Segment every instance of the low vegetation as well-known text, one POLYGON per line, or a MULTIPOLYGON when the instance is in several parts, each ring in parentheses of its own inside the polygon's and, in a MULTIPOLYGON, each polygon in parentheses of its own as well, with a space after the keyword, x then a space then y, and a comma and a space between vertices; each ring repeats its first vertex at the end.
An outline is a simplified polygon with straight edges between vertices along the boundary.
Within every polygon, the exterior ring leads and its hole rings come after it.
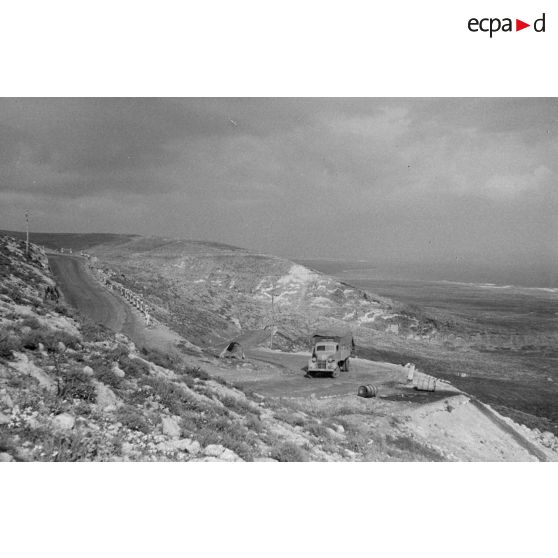
POLYGON ((199 366, 186 365, 177 358, 150 348, 137 349, 129 340, 89 321, 59 301, 54 302, 45 298, 46 287, 52 284, 45 256, 34 246, 30 258, 25 258, 22 242, 4 237, 0 241, 3 281, 0 293, 0 454, 5 459, 28 461, 138 460, 251 460, 299 461, 356 458, 343 453, 343 447, 332 446, 327 427, 281 404, 266 404, 258 397, 235 388, 225 381, 211 377, 199 366))

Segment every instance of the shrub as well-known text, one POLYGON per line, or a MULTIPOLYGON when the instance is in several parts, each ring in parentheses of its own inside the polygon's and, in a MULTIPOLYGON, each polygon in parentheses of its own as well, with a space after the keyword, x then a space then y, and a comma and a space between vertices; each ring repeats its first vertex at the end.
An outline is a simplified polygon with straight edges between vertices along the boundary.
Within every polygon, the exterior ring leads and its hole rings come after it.
POLYGON ((25 348, 32 350, 38 349, 39 343, 42 343, 44 339, 44 335, 36 330, 32 330, 24 335, 22 339, 22 343, 25 348))
POLYGON ((412 455, 414 459, 421 457, 429 461, 445 461, 444 457, 435 449, 422 444, 416 440, 408 436, 394 436, 388 435, 386 438, 386 442, 390 445, 407 454, 412 455))
POLYGON ((237 412, 239 414, 244 415, 244 414, 257 412, 252 406, 248 400, 241 398, 233 397, 227 395, 220 398, 220 400, 229 410, 237 412))
POLYGON ((136 358, 131 358, 127 355, 123 355, 118 359, 118 363, 120 367, 125 373, 128 377, 137 378, 149 374, 149 366, 144 362, 136 358))
POLYGON ((112 358, 112 360, 118 361, 123 357, 128 357, 129 353, 129 349, 125 346, 120 344, 118 344, 116 348, 115 348, 110 351, 110 355, 112 358))
POLYGON ((211 378, 208 374, 199 367, 187 367, 183 369, 183 372, 189 376, 203 380, 207 380, 211 378))
POLYGON ((90 361, 90 365, 93 369, 98 380, 113 388, 117 389, 121 387, 123 379, 117 376, 112 370, 112 361, 109 362, 101 357, 95 357, 90 361))
POLYGON ((58 313, 67 317, 71 317, 74 315, 73 314, 72 310, 65 305, 58 303, 54 306, 54 310, 58 313))
POLYGON ((275 417, 279 420, 283 421, 292 426, 305 426, 305 421, 303 417, 297 414, 288 411, 283 409, 275 412, 275 417))
POLYGON ((141 352, 146 358, 155 364, 164 368, 171 369, 175 366, 176 361, 171 357, 165 353, 157 349, 142 347, 141 352))
POLYGON ((172 414, 181 415, 186 411, 191 410, 202 412, 208 410, 206 405, 196 399, 189 394, 181 387, 175 384, 170 381, 155 377, 148 377, 144 379, 144 385, 150 386, 153 390, 153 393, 158 396, 161 404, 169 409, 172 414))
POLYGON ((20 338, 7 330, 3 329, 4 330, 0 330, 0 357, 4 358, 9 359, 13 358, 12 352, 21 350, 22 346, 22 343, 20 338))
POLYGON ((32 350, 38 349, 39 343, 42 343, 48 352, 56 352, 58 349, 58 343, 62 343, 67 347, 74 349, 79 348, 80 344, 78 339, 65 331, 57 330, 51 330, 44 328, 34 329, 23 336, 22 343, 25 348, 32 350))
POLYGON ((22 320, 21 325, 23 327, 30 327, 32 330, 41 328, 41 325, 39 321, 36 317, 27 317, 22 320))
POLYGON ((324 425, 314 422, 306 426, 307 431, 312 434, 318 438, 323 438, 327 439, 330 435, 326 427, 324 425))
POLYGON ((41 441, 43 448, 41 455, 37 456, 37 460, 63 462, 111 460, 121 451, 121 443, 116 438, 108 439, 103 433, 94 431, 84 432, 80 430, 76 430, 69 432, 52 432, 45 429, 41 437, 41 441))
POLYGON ((100 324, 97 324, 86 318, 80 316, 81 327, 80 328, 84 340, 92 342, 100 342, 105 340, 113 334, 109 329, 105 327, 100 324))
POLYGON ((239 422, 234 422, 225 415, 215 414, 219 412, 215 409, 214 415, 210 412, 203 415, 190 413, 183 415, 183 427, 184 431, 194 434, 201 445, 220 444, 233 451, 243 459, 247 461, 253 460, 256 443, 256 439, 255 435, 239 422))
POLYGON ((246 427, 251 430, 256 431, 254 432, 261 433, 264 429, 264 428, 262 420, 258 416, 254 414, 251 414, 247 416, 246 421, 246 427))
POLYGON ((200 356, 200 351, 195 349, 193 349, 182 342, 181 342, 177 344, 177 346, 180 350, 182 353, 193 356, 200 356))
POLYGON ((89 382, 89 376, 78 370, 74 370, 65 373, 57 378, 57 395, 64 399, 79 399, 94 403, 96 394, 95 387, 89 382))
POLYGON ((291 442, 283 442, 273 447, 269 456, 280 462, 304 462, 309 460, 306 452, 302 448, 291 442))
POLYGON ((117 418, 123 425, 131 430, 138 431, 147 434, 152 430, 148 420, 140 413, 131 406, 124 406, 117 410, 117 418))

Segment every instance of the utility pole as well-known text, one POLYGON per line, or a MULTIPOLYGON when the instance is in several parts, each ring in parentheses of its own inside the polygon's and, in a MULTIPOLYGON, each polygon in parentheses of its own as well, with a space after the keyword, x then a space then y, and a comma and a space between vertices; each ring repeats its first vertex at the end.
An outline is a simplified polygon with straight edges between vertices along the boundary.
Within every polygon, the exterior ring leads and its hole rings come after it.
POLYGON ((269 276, 272 286, 268 293, 271 299, 271 310, 270 341, 270 349, 274 348, 273 347, 273 339, 276 332, 275 319, 275 310, 274 299, 277 294, 278 284, 278 279, 283 276, 274 274, 269 276))
POLYGON ((271 326, 270 345, 270 349, 274 348, 273 347, 273 340, 275 324, 274 302, 274 298, 275 294, 273 290, 271 293, 271 322, 272 320, 271 326))
POLYGON ((273 347, 273 339, 277 329, 276 326, 276 322, 275 307, 274 300, 277 295, 277 290, 278 288, 277 283, 277 279, 281 276, 276 276, 275 283, 272 288, 270 293, 271 299, 271 322, 270 345, 270 349, 274 348, 273 347))
POLYGON ((25 210, 26 230, 26 257, 28 256, 29 246, 29 214, 30 214, 29 210, 25 210))

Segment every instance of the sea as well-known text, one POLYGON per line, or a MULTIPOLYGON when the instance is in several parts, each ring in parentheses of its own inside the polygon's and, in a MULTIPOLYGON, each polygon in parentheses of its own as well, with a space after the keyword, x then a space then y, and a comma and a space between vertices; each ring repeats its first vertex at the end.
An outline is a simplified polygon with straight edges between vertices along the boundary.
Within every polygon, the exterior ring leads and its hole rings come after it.
MULTIPOLYGON (((386 276, 384 270, 368 262, 310 259, 296 261, 308 267, 370 292, 426 310, 440 310, 456 316, 473 320, 483 326, 509 327, 515 331, 519 329, 524 333, 547 334, 553 335, 558 332, 558 287, 508 284, 503 283, 450 280, 442 277, 438 279, 419 279, 403 273, 386 276)), ((549 285, 546 275, 542 282, 549 285)))
POLYGON ((491 405, 501 413, 532 428, 551 431, 558 436, 558 291, 553 279, 539 284, 530 280, 524 284, 479 280, 468 276, 465 281, 455 277, 419 278, 400 273, 386 276, 385 270, 366 262, 305 259, 296 262, 372 293, 403 303, 434 316, 453 321, 457 326, 457 336, 464 330, 468 336, 487 333, 493 346, 453 353, 441 350, 424 358, 420 351, 414 353, 383 355, 392 362, 411 361, 419 363, 429 373, 447 379, 466 392, 491 405))

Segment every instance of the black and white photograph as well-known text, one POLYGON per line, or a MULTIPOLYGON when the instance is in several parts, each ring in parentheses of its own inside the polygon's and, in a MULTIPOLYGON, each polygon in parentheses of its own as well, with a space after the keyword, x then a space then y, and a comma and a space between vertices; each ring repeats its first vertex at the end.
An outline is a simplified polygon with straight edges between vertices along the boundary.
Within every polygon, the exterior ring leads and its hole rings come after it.
POLYGON ((558 327, 557 208, 558 100, 549 98, 0 98, 1 269, 0 330, 0 460, 5 461, 355 462, 360 461, 556 461, 558 457, 557 355, 558 327))
POLYGON ((0 107, 0 549, 9 558, 201 557, 254 558, 317 557, 445 558, 549 556, 555 548, 558 446, 558 86, 555 68, 558 38, 552 4, 501 0, 460 2, 347 0, 119 1, 30 0, 2 6, 0 107))

